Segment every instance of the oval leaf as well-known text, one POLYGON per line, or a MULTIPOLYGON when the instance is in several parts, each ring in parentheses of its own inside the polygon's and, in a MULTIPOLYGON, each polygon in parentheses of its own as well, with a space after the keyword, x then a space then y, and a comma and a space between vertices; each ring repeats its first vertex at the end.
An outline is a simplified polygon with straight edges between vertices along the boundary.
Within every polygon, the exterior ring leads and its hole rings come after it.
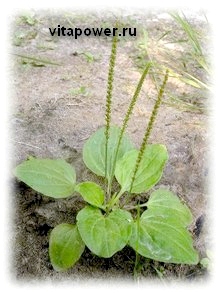
POLYGON ((25 161, 16 167, 14 172, 16 177, 23 182, 35 190, 47 196, 55 198, 64 198, 69 196, 73 194, 76 180, 76 176, 74 168, 63 160, 39 159, 32 158, 29 160, 25 161))
POLYGON ((53 267, 56 271, 64 271, 73 266, 79 259, 85 249, 85 245, 81 238, 77 228, 75 225, 67 224, 63 223, 55 227, 52 231, 50 235, 49 244, 49 254, 51 263, 53 267))
POLYGON ((90 182, 84 182, 77 185, 76 184, 75 191, 79 192, 85 201, 94 206, 98 207, 102 207, 102 205, 104 201, 104 192, 102 188, 98 185, 96 183, 90 182))
POLYGON ((159 190, 150 197, 148 208, 134 224, 133 224, 131 237, 129 241, 130 246, 140 254, 148 258, 164 262, 186 264, 198 264, 198 254, 193 247, 193 241, 191 235, 185 226, 191 221, 192 217, 187 207, 181 204, 178 198, 171 193, 165 190, 159 190), (164 200, 158 201, 159 196, 163 197, 163 191, 164 193, 164 200), (170 210, 168 209, 167 204, 170 204, 170 210))
POLYGON ((147 206, 149 210, 149 213, 158 214, 164 215, 165 217, 170 219, 171 218, 186 227, 187 226, 191 223, 193 219, 190 211, 186 204, 182 203, 178 197, 176 195, 169 191, 165 189, 158 189, 152 193, 147 203, 147 206))
MULTIPOLYGON (((105 144, 106 140, 105 133, 105 126, 94 133, 87 141, 84 145, 83 150, 83 158, 84 162, 89 169, 97 175, 101 176, 105 176, 105 144)), ((120 127, 111 126, 110 128, 108 144, 107 153, 107 170, 106 175, 109 180, 113 174, 113 168, 116 151, 117 146, 120 133, 120 127)), ((125 153, 133 148, 132 144, 128 137, 124 135, 121 142, 117 157, 118 161, 125 153)))
MULTIPOLYGON (((148 145, 146 148, 134 180, 133 185, 131 192, 134 193, 138 193, 145 192, 152 188, 160 179, 162 175, 164 166, 168 158, 168 154, 165 145, 155 144, 153 145, 148 145)), ((121 186, 123 192, 130 191, 131 184, 135 166, 138 155, 138 150, 131 150, 124 155, 121 160, 118 161, 116 165, 115 176, 117 180, 121 186)))
POLYGON ((119 209, 113 211, 108 215, 103 215, 100 210, 100 209, 89 206, 87 206, 78 213, 77 218, 77 225, 81 236, 86 245, 92 252, 101 257, 109 258, 118 251, 125 247, 130 237, 131 229, 132 218, 130 213, 126 211, 119 209))

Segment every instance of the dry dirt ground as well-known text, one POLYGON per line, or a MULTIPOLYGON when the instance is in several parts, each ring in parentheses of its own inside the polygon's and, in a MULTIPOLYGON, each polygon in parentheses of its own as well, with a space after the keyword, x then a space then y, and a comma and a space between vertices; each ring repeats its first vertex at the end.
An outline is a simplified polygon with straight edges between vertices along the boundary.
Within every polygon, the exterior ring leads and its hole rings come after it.
MULTIPOLYGON (((12 17, 10 46, 11 98, 10 102, 11 110, 9 120, 11 132, 10 139, 11 148, 10 155, 12 168, 30 156, 45 158, 63 158, 75 166, 78 182, 96 178, 87 170, 82 160, 82 147, 88 137, 104 123, 107 72, 111 46, 111 37, 82 37, 77 40, 67 37, 50 36, 48 27, 62 25, 69 27, 111 27, 115 17, 114 13, 65 12, 60 13, 39 11, 28 18, 22 13, 12 17), (28 59, 27 56, 54 62, 59 65, 46 63, 42 60, 28 59)), ((74 223, 77 211, 84 206, 84 202, 76 196, 63 200, 56 200, 44 197, 18 181, 11 175, 11 194, 13 226, 12 244, 13 252, 11 259, 12 275, 18 280, 29 281, 50 279, 55 280, 74 280, 74 282, 91 279, 110 280, 127 279, 132 281, 135 256, 134 252, 128 247, 117 253, 110 259, 99 258, 86 249, 81 258, 73 268, 63 273, 56 273, 50 264, 48 254, 48 236, 53 227, 62 222, 74 223)), ((150 138, 150 143, 161 143, 166 145, 169 153, 169 159, 161 181, 156 187, 165 186, 175 193, 188 204, 195 219, 190 229, 201 258, 206 257, 206 251, 210 245, 210 237, 206 230, 208 218, 208 177, 209 167, 207 163, 208 151, 208 115, 202 111, 188 111, 174 105, 163 103, 150 138)), ((139 29, 139 36, 122 38, 118 45, 117 63, 116 68, 112 111, 114 124, 121 124, 123 117, 141 74, 141 70, 137 63, 137 45, 141 37, 140 29, 146 29, 151 39, 150 43, 152 52, 157 53, 158 48, 153 40, 158 38, 167 31, 173 30, 176 35, 181 34, 173 20, 162 13, 120 13, 120 19, 124 26, 128 24, 139 29)), ((167 264, 141 258, 139 278, 145 280, 156 278, 158 282, 166 280, 205 280, 206 270, 201 264, 195 266, 167 264)), ((155 87, 151 78, 147 78, 145 82, 128 128, 127 132, 137 147, 140 145, 146 124, 150 115, 156 93, 155 87)), ((190 95, 198 98, 200 92, 170 78, 167 88, 181 94, 190 95)), ((185 53, 178 50, 178 44, 169 47, 171 56, 185 53)), ((207 31, 204 21, 199 18, 192 23, 207 31)), ((197 103, 206 107, 205 100, 197 103)))

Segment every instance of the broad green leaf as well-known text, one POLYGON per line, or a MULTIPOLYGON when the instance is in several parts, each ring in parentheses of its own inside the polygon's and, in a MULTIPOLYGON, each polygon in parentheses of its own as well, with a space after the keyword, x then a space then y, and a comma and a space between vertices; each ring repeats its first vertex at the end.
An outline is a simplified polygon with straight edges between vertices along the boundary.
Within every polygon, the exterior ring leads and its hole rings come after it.
MULTIPOLYGON (((105 151, 106 153, 105 147, 106 145, 105 126, 97 131, 88 139, 83 148, 83 158, 84 162, 88 168, 96 174, 100 176, 105 176, 105 151)), ((120 133, 120 128, 113 126, 110 129, 108 144, 107 153, 107 171, 106 175, 109 180, 113 174, 113 168, 116 151, 117 146, 120 133)), ((133 145, 129 139, 126 135, 124 135, 121 142, 117 157, 117 161, 129 150, 133 149, 133 145)))
POLYGON ((55 198, 64 198, 69 196, 73 194, 75 185, 76 177, 75 171, 73 167, 69 164, 63 160, 39 159, 32 158, 29 160, 25 161, 16 167, 14 172, 16 177, 23 182, 35 190, 47 196, 55 198))
POLYGON ((152 193, 147 203, 147 205, 149 213, 165 215, 166 218, 171 218, 184 226, 188 226, 192 221, 192 215, 188 207, 183 203, 180 200, 176 195, 169 191, 165 189, 158 189, 152 193))
POLYGON ((76 184, 75 191, 79 192, 85 201, 94 206, 98 207, 102 207, 104 200, 104 192, 102 188, 98 185, 96 183, 90 182, 84 182, 77 185, 76 184))
POLYGON ((109 258, 118 251, 124 248, 128 242, 130 236, 131 230, 132 217, 130 213, 126 211, 119 209, 113 211, 108 215, 103 215, 100 209, 91 206, 87 206, 78 213, 77 218, 77 225, 81 236, 86 245, 92 252, 101 257, 109 258))
POLYGON ((180 202, 178 198, 170 192, 161 189, 153 193, 150 198, 148 208, 133 225, 132 232, 129 242, 130 246, 140 254, 143 256, 159 261, 172 263, 193 264, 198 264, 198 254, 193 247, 193 241, 191 235, 185 226, 191 222, 192 218, 188 208, 180 202), (168 205, 170 205, 170 210, 168 209, 168 205), (158 200, 160 196, 162 200, 158 200))
POLYGON ((85 244, 82 240, 77 228, 77 226, 69 224, 64 223, 55 227, 52 231, 50 235, 49 244, 49 254, 51 263, 53 267, 56 271, 62 271, 66 270, 74 265, 79 259, 83 252, 85 248, 85 244))
MULTIPOLYGON (((159 181, 162 175, 164 166, 168 158, 166 147, 163 145, 157 144, 152 145, 147 145, 134 180, 133 185, 131 192, 134 193, 139 193, 148 191, 151 188, 159 181)), ((130 191, 132 179, 136 162, 138 155, 138 150, 131 150, 124 155, 121 160, 118 161, 116 165, 115 176, 117 180, 121 186, 123 192, 130 191)))

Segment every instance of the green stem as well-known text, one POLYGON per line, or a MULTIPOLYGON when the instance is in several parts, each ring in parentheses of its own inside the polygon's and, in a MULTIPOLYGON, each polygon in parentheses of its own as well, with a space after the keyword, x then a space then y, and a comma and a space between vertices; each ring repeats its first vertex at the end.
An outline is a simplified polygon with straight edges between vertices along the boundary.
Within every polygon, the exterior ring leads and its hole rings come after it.
POLYGON ((136 250, 135 253, 135 261, 133 273, 134 277, 134 280, 137 282, 139 282, 140 264, 140 256, 138 252, 136 250))
POLYGON ((112 209, 112 207, 116 205, 118 202, 121 196, 122 196, 124 192, 125 191, 121 189, 118 194, 116 193, 114 193, 114 194, 110 199, 107 205, 108 209, 108 210, 112 209))
POLYGON ((106 124, 105 135, 106 139, 105 148, 105 179, 106 177, 108 182, 107 191, 107 196, 109 199, 111 187, 110 186, 109 178, 107 178, 108 162, 108 144, 110 129, 111 115, 112 95, 113 88, 114 72, 115 63, 116 59, 117 45, 118 38, 117 33, 113 38, 111 53, 109 66, 108 77, 107 93, 106 100, 106 107, 105 120, 106 124))
POLYGON ((147 203, 143 203, 145 204, 142 204, 134 206, 123 206, 124 209, 129 210, 138 209, 140 207, 147 207, 147 203))
MULTIPOLYGON (((135 251, 135 263, 133 273, 135 281, 139 281, 140 265, 140 256, 138 252, 137 253, 138 247, 138 239, 137 241, 135 251)), ((137 216, 136 219, 137 225, 137 229, 139 235, 140 223, 140 206, 138 202, 137 216)), ((139 237, 136 238, 139 239, 139 237)))

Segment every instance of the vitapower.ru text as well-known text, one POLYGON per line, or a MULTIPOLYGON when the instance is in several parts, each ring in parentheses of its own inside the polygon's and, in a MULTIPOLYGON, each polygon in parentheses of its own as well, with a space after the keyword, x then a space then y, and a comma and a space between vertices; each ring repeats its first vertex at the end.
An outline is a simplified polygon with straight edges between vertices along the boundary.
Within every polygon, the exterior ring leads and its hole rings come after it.
POLYGON ((81 36, 103 36, 101 35, 110 36, 114 36, 117 34, 122 37, 129 36, 135 36, 137 35, 136 28, 121 28, 119 29, 114 27, 112 28, 83 28, 83 29, 78 27, 72 28, 67 28, 63 26, 59 25, 57 27, 53 28, 49 28, 49 33, 50 31, 51 36, 61 36, 74 37, 74 39, 76 39, 81 36))

